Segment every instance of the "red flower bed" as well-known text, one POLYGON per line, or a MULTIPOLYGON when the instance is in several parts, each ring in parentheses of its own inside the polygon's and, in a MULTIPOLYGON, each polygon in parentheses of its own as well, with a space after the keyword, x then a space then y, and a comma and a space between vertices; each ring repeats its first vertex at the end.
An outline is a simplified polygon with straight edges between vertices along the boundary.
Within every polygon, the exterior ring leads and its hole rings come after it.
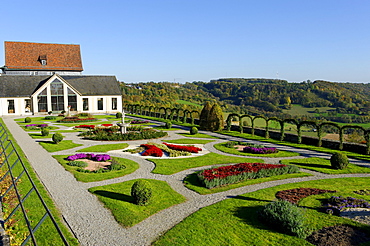
POLYGON ((163 151, 159 148, 153 145, 143 144, 141 144, 140 147, 143 147, 147 149, 142 154, 142 156, 149 156, 162 157, 163 153, 163 151))
POLYGON ((191 146, 184 146, 171 144, 163 143, 165 145, 169 148, 173 150, 184 151, 192 153, 199 153, 197 152, 202 151, 202 149, 197 147, 191 146))
POLYGON ((94 129, 95 127, 95 125, 77 125, 79 126, 75 126, 75 128, 83 128, 94 129))
POLYGON ((100 124, 104 127, 109 127, 113 126, 113 124, 100 124))
POLYGON ((232 176, 247 172, 257 172, 262 169, 269 169, 285 167, 286 165, 281 164, 279 165, 260 163, 238 163, 240 164, 226 166, 205 170, 202 173, 202 175, 205 179, 210 180, 217 178, 224 178, 228 176, 232 176))
POLYGON ((208 189, 220 186, 227 185, 251 179, 261 178, 290 173, 294 173, 299 172, 299 168, 297 166, 287 165, 280 165, 260 163, 238 163, 240 164, 225 166, 204 170, 198 173, 197 174, 198 178, 208 189))

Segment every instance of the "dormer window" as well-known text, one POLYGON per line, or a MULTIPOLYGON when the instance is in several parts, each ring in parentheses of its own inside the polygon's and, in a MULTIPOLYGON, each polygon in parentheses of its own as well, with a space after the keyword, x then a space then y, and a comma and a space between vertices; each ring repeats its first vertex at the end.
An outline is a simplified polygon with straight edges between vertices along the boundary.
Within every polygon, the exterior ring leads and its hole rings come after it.
POLYGON ((42 66, 46 66, 47 64, 47 56, 45 55, 40 55, 39 57, 39 61, 40 61, 42 66))

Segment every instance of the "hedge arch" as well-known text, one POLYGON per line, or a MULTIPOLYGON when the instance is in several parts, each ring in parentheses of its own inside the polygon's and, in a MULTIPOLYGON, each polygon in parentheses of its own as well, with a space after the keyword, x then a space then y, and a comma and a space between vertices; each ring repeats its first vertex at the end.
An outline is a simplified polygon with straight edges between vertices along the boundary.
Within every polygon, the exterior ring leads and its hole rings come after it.
POLYGON ((258 115, 254 117, 252 121, 252 135, 254 135, 254 132, 255 128, 254 130, 255 120, 260 119, 264 119, 265 121, 266 122, 267 122, 266 117, 265 117, 262 115, 258 115))
POLYGON ((166 112, 166 108, 164 107, 160 107, 158 113, 159 111, 159 118, 164 118, 165 120, 166 112), (162 111, 163 109, 163 113, 162 115, 162 111))
POLYGON ((364 138, 365 136, 366 146, 366 154, 369 155, 370 153, 370 129, 369 129, 365 131, 365 135, 364 138))
POLYGON ((187 108, 186 110, 185 108, 184 113, 183 123, 187 123, 187 117, 189 113, 190 115, 190 112, 187 108))
POLYGON ((341 150, 343 149, 344 137, 344 131, 347 129, 358 129, 363 131, 365 140, 366 141, 366 145, 368 145, 368 141, 366 139, 366 134, 367 130, 361 126, 353 125, 345 125, 341 127, 339 132, 340 140, 340 144, 339 149, 341 150))
POLYGON ((317 123, 314 121, 301 121, 297 126, 298 143, 299 144, 303 143, 302 142, 302 137, 301 130, 302 126, 307 125, 313 126, 316 130, 317 128, 317 123))
POLYGON ((194 111, 196 110, 190 112, 191 121, 191 124, 194 125, 194 118, 195 120, 194 115, 195 114, 199 115, 198 116, 198 120, 200 117, 200 112, 198 111, 194 111))
POLYGON ((317 133, 318 135, 318 147, 321 147, 322 143, 322 139, 323 127, 326 126, 332 126, 337 128, 340 135, 341 129, 341 127, 337 124, 333 122, 323 122, 318 125, 317 133))
POLYGON ((148 116, 149 112, 149 106, 147 105, 143 107, 143 109, 145 113, 144 115, 148 116))
POLYGON ((155 114, 154 110, 154 106, 149 106, 149 116, 153 116, 154 112, 155 114))
POLYGON ((227 130, 230 131, 231 129, 231 124, 232 118, 237 117, 239 118, 239 122, 240 122, 240 118, 239 114, 233 113, 231 114, 229 114, 226 121, 227 126, 227 130))
POLYGON ((265 138, 268 139, 269 137, 269 122, 271 121, 275 121, 279 123, 279 125, 281 120, 279 118, 275 117, 270 117, 272 118, 268 118, 266 121, 266 129, 265 138))
MULTIPOLYGON (((245 118, 249 118, 251 122, 251 132, 253 136, 254 134, 254 127, 253 116, 252 116, 248 114, 243 114, 245 115, 241 115, 239 118, 239 124, 241 124, 244 117, 245 118)), ((243 125, 241 125, 240 131, 242 134, 243 132, 243 125)))

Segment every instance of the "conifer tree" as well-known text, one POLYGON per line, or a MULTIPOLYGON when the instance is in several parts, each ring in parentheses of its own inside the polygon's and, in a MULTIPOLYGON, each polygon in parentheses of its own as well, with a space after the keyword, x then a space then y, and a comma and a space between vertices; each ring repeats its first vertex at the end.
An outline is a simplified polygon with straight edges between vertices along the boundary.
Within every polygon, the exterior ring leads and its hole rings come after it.
POLYGON ((223 130, 224 126, 224 121, 222 109, 218 103, 215 103, 212 107, 209 114, 208 121, 208 130, 213 131, 219 131, 223 130))
POLYGON ((204 130, 208 130, 208 125, 209 119, 208 121, 209 116, 212 106, 210 103, 210 102, 207 101, 202 110, 200 114, 200 121, 199 123, 200 129, 204 130))

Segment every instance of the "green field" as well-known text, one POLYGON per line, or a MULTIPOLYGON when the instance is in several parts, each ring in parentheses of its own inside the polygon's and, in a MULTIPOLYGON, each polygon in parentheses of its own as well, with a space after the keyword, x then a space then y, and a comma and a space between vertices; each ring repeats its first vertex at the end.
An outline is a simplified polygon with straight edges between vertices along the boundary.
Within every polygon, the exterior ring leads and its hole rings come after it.
POLYGON ((203 107, 201 105, 187 101, 183 100, 176 100, 176 103, 188 105, 199 107, 203 107))

